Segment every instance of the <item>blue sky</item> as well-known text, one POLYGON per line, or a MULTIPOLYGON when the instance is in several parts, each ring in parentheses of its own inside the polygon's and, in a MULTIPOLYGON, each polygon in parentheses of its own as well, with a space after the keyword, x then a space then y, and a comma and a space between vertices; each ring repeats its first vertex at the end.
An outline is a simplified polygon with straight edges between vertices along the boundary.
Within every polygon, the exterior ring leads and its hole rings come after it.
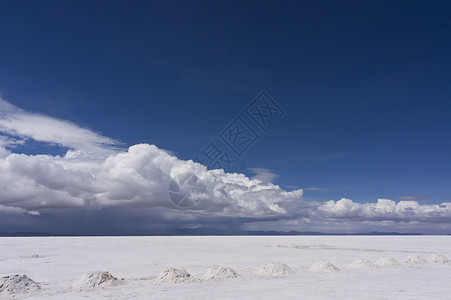
MULTIPOLYGON (((246 117, 243 109, 264 89, 284 109, 284 115, 270 123, 266 134, 254 128, 261 138, 230 166, 227 173, 242 173, 249 177, 268 178, 286 192, 303 189, 302 206, 320 205, 330 200, 352 199, 353 204, 375 203, 379 198, 400 201, 415 201, 426 207, 450 201, 451 106, 450 94, 451 5, 446 1, 307 1, 278 3, 269 1, 248 2, 120 1, 0 1, 0 91, 3 101, 14 106, 4 118, 18 115, 16 109, 73 124, 68 130, 89 129, 89 135, 81 135, 79 142, 94 151, 108 148, 108 154, 124 151, 130 146, 145 143, 164 149, 182 161, 193 159, 238 116, 246 117), (87 137, 103 140, 95 145, 83 139, 87 137)), ((5 149, 12 153, 59 155, 63 157, 68 149, 83 150, 56 133, 60 140, 15 128, 9 123, 3 129, 5 149), (18 144, 11 142, 14 137, 24 141, 18 144)), ((303 225, 283 226, 278 222, 269 226, 248 225, 253 229, 311 229, 303 225)), ((51 219, 62 217, 56 213, 49 217, 42 211, 40 223, 52 224, 51 219)), ((440 232, 449 232, 449 219, 441 222, 440 232)), ((349 231, 372 230, 356 224, 349 231)), ((39 212, 41 206, 17 206, 39 212)), ((195 224, 214 226, 215 220, 195 224)), ((4 225, 7 230, 16 230, 11 222, 4 225)), ((312 228, 327 231, 330 227, 325 225, 312 228)), ((404 230, 394 225, 386 230, 404 230)), ((422 231, 422 227, 404 229, 422 231)))

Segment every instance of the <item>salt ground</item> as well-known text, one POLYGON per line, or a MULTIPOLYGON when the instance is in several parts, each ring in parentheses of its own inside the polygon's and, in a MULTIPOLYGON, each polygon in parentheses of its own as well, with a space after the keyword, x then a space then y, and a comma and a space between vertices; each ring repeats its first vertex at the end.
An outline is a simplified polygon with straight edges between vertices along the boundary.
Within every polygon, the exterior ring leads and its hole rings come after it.
POLYGON ((450 299, 451 264, 447 263, 451 255, 451 236, 243 236, 238 237, 47 237, 25 238, 0 238, 0 282, 5 282, 5 276, 11 276, 7 279, 8 289, 1 290, 0 299, 67 299, 100 299, 106 297, 112 299, 230 299, 234 298, 259 299, 300 299, 450 299), (285 264, 293 273, 288 276, 263 276, 258 273, 267 264, 270 270, 286 270, 285 264), (325 272, 331 265, 336 266, 335 272, 325 272), (361 267, 353 268, 346 267, 353 264, 361 267), (233 278, 232 274, 231 270, 240 276, 233 278), (275 266, 270 262, 281 262, 275 266))

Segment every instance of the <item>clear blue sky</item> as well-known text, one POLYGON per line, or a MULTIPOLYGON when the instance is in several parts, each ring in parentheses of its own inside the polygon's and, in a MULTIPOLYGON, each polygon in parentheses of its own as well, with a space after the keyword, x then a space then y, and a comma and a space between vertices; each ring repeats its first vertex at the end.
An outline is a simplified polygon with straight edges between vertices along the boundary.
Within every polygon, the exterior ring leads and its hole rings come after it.
MULTIPOLYGON (((309 200, 323 201, 345 197, 359 203, 375 201, 379 198, 414 200, 427 204, 450 201, 451 188, 451 1, 441 1, 240 1, 0 1, 0 93, 5 100, 22 109, 70 121, 128 145, 147 143, 169 150, 181 159, 192 159, 238 115, 243 115, 243 109, 262 90, 266 90, 285 111, 284 117, 271 123, 267 132, 228 170, 253 176, 252 168, 264 168, 279 176, 272 181, 284 189, 304 188, 304 197, 309 200)), ((56 150, 28 144, 15 151, 31 154, 56 150)))

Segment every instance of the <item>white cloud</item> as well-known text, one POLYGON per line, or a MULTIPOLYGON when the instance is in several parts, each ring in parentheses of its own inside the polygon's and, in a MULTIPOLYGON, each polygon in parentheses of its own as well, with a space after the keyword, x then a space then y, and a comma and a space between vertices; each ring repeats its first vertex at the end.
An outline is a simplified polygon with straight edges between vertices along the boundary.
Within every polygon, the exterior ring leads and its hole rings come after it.
POLYGON ((368 220, 381 220, 404 221, 416 220, 417 221, 432 221, 440 219, 451 219, 451 203, 446 203, 430 205, 422 205, 415 201, 401 201, 397 203, 394 201, 387 199, 378 199, 376 203, 356 203, 349 199, 343 198, 336 202, 332 200, 327 202, 319 207, 318 211, 325 216, 333 218, 358 218, 368 220))
POLYGON ((28 211, 24 209, 17 207, 10 206, 6 206, 0 205, 0 216, 2 213, 11 214, 24 214, 35 215, 39 215, 39 212, 35 211, 28 211))
POLYGON ((410 196, 405 195, 407 196, 400 196, 399 198, 403 200, 412 201, 422 202, 426 201, 430 201, 431 200, 420 196, 414 196, 408 195, 410 196))
POLYGON ((319 187, 304 187, 306 188, 302 188, 306 191, 328 191, 327 189, 319 187))
POLYGON ((88 129, 82 128, 71 122, 35 113, 27 112, 1 99, 0 100, 0 131, 14 137, 9 139, 2 137, 0 144, 9 145, 18 143, 17 138, 22 139, 32 139, 40 142, 44 142, 69 148, 73 150, 69 154, 73 154, 77 152, 85 155, 99 153, 109 152, 113 146, 117 145, 117 141, 103 136, 88 129))
POLYGON ((263 184, 267 184, 273 182, 273 180, 279 176, 271 171, 271 170, 264 168, 250 168, 248 169, 256 175, 252 178, 258 180, 263 184))

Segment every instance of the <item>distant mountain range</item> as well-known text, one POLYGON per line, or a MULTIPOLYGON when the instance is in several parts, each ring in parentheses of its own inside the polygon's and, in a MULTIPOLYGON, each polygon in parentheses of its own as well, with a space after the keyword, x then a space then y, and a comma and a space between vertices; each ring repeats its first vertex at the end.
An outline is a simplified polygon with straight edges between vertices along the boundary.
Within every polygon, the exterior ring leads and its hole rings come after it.
POLYGON ((5 237, 16 237, 47 236, 211 236, 218 235, 227 236, 238 235, 261 236, 286 236, 290 235, 309 236, 332 235, 336 236, 357 235, 424 235, 420 233, 381 232, 376 231, 357 233, 339 233, 317 232, 312 232, 290 231, 286 232, 282 231, 252 231, 232 230, 228 230, 209 227, 199 227, 197 228, 185 228, 161 231, 157 232, 135 232, 125 233, 127 232, 115 233, 102 232, 92 233, 62 233, 40 232, 22 232, 0 233, 0 236, 5 237))

